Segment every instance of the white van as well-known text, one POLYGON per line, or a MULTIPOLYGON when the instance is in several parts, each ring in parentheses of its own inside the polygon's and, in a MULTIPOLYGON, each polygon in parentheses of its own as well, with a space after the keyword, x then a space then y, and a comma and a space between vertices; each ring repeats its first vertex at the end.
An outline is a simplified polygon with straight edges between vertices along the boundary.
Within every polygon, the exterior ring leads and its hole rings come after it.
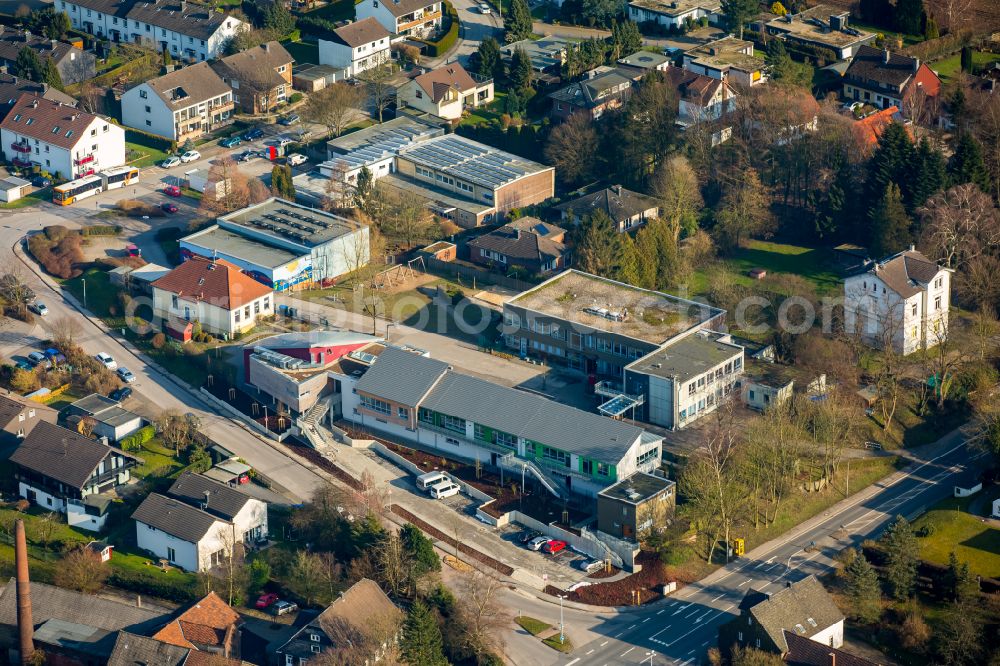
POLYGON ((430 491, 431 496, 436 499, 441 499, 453 496, 459 494, 462 488, 456 483, 450 481, 445 483, 441 483, 432 487, 430 491))
POLYGON ((451 478, 446 474, 439 471, 424 474, 417 477, 416 482, 417 487, 422 490, 427 490, 436 485, 444 481, 450 482, 451 478))

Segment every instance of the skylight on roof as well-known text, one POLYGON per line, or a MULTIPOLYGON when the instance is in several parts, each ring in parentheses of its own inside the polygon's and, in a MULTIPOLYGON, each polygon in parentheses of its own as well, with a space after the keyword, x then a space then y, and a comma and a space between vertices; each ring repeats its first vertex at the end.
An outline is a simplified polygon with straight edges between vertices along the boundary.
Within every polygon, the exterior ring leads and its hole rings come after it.
POLYGON ((60 127, 57 125, 53 127, 52 132, 54 134, 58 133, 60 131, 60 127))
POLYGON ((34 120, 33 118, 28 118, 26 122, 27 125, 29 125, 33 124, 34 120))
POLYGON ((818 626, 816 621, 812 618, 811 617, 807 618, 807 623, 810 624, 814 628, 818 626))
POLYGON ((796 624, 795 626, 795 630, 800 634, 805 635, 806 631, 802 624, 796 624))
POLYGON ((74 132, 73 130, 68 130, 66 133, 66 138, 70 138, 74 132))

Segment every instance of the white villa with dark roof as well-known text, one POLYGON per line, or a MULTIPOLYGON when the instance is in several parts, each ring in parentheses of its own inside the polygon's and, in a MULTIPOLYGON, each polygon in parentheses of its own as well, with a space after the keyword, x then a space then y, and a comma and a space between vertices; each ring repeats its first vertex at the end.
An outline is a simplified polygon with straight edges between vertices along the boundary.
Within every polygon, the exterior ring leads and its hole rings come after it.
POLYGON ((866 263, 861 270, 845 279, 844 327, 847 332, 858 336, 868 344, 878 349, 890 343, 897 352, 905 355, 923 349, 934 347, 948 336, 948 310, 950 306, 950 283, 951 269, 943 268, 910 246, 909 249, 881 260, 866 263))
POLYGON ((360 73, 390 60, 390 42, 391 34, 374 18, 368 17, 333 30, 333 39, 319 39, 318 44, 319 61, 321 65, 329 65, 344 70, 343 78, 355 77, 360 73))
POLYGON ((666 28, 680 28, 690 21, 696 21, 706 17, 710 23, 714 25, 719 23, 722 17, 721 3, 717 0, 630 0, 627 5, 629 19, 637 23, 652 22, 666 28))
POLYGON ((440 2, 429 2, 425 0, 364 0, 355 6, 355 13, 359 21, 366 18, 374 18, 390 33, 406 37, 424 37, 435 33, 442 26, 442 6, 440 2))
POLYGON ((55 0, 55 8, 68 14, 73 28, 116 42, 137 44, 160 51, 168 50, 176 57, 195 61, 213 59, 221 54, 227 41, 236 34, 242 22, 234 17, 214 10, 211 6, 186 2, 181 0, 55 0))
POLYGON ((606 487, 639 471, 652 471, 660 466, 662 437, 625 422, 598 415, 455 371, 447 364, 404 349, 390 347, 384 350, 361 377, 341 375, 343 416, 361 426, 459 459, 476 460, 519 474, 524 470, 534 477, 552 493, 564 497, 571 493, 592 497, 606 487))

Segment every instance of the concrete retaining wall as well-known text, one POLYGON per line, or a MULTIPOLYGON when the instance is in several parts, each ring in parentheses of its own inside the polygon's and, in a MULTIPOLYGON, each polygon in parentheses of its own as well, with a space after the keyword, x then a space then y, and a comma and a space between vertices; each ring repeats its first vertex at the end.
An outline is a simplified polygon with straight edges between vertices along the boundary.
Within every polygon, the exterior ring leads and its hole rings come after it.
POLYGON ((287 430, 279 435, 270 431, 257 422, 230 405, 220 400, 203 387, 198 389, 202 397, 212 405, 237 418, 254 430, 265 437, 276 440, 280 442, 287 438, 292 433, 291 429, 287 430))
MULTIPOLYGON (((371 444, 370 448, 397 465, 408 471, 416 477, 421 475, 427 473, 416 465, 398 454, 392 451, 379 442, 375 441, 371 444)), ((481 502, 488 503, 496 500, 494 498, 452 475, 449 475, 456 483, 462 487, 462 491, 471 497, 481 502)))

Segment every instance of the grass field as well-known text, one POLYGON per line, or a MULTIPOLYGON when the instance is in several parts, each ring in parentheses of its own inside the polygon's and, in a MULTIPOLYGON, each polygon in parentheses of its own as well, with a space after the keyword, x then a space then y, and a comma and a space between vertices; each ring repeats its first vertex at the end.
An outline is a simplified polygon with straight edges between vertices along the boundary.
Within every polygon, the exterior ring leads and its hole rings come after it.
MULTIPOLYGON (((990 577, 1000 577, 1000 530, 984 524, 978 516, 968 513, 967 509, 974 497, 968 498, 948 498, 936 505, 914 522, 914 528, 931 527, 931 535, 918 539, 921 558, 936 564, 947 565, 950 554, 953 550, 959 560, 967 562, 973 573, 990 577)), ((982 492, 993 491, 993 498, 1000 494, 1000 489, 994 486, 982 492)))
POLYGON ((521 616, 516 619, 517 624, 534 636, 537 635, 550 628, 551 625, 545 622, 529 616, 521 616))
POLYGON ((0 208, 5 210, 25 208, 51 199, 51 187, 48 187, 36 190, 21 198, 13 202, 0 204, 0 208))
MULTIPOLYGON (((943 83, 948 83, 957 76, 961 68, 961 54, 954 55, 928 64, 936 72, 937 72, 943 83)), ((985 68, 1000 60, 1000 54, 975 51, 973 53, 973 71, 985 68)))
POLYGON ((282 44, 293 58, 296 64, 319 64, 318 43, 297 41, 295 42, 285 42, 282 44))
POLYGON ((568 653, 573 650, 573 646, 568 636, 564 636, 564 642, 560 642, 560 636, 558 633, 542 641, 547 646, 563 653, 568 653))
POLYGON ((167 154, 166 152, 151 146, 133 142, 126 142, 127 151, 134 151, 134 153, 128 153, 137 155, 141 154, 141 156, 133 159, 129 162, 130 166, 134 166, 140 168, 150 167, 166 158, 167 154))
MULTIPOLYGON (((814 248, 767 241, 751 240, 743 247, 737 250, 724 263, 735 275, 735 282, 749 287, 756 282, 746 274, 753 268, 764 268, 770 277, 776 273, 795 274, 812 283, 820 296, 840 291, 842 283, 833 252, 825 248, 814 248)), ((692 295, 704 295, 708 288, 708 275, 700 270, 692 275, 687 285, 688 292, 692 295)))

